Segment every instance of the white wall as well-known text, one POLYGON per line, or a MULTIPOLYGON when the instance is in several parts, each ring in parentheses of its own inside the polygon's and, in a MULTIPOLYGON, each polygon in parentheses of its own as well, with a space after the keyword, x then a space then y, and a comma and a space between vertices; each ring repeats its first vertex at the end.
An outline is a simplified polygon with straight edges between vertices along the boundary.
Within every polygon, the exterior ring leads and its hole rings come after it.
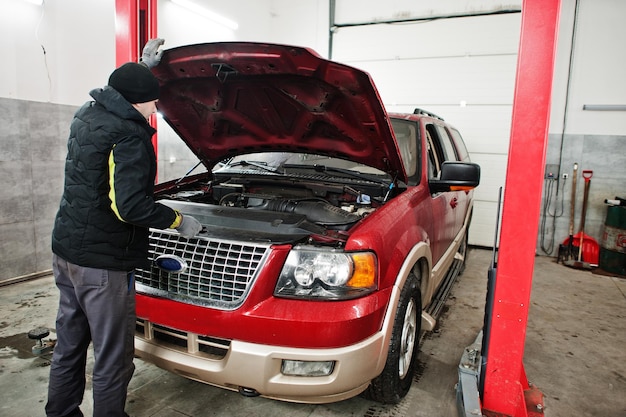
MULTIPOLYGON (((62 104, 79 105, 89 99, 88 93, 91 89, 105 85, 115 65, 115 0, 45 0, 41 7, 22 0, 2 0, 0 7, 0 53, 3 63, 0 67, 0 97, 62 104)), ((167 0, 158 0, 158 35, 166 39, 166 48, 192 43, 224 41, 253 41, 297 44, 310 47, 322 54, 327 52, 328 0, 235 0, 228 2, 212 0, 195 0, 195 2, 238 22, 239 28, 235 31, 225 29, 185 10, 167 0)))
POLYGON ((231 20, 236 21, 239 25, 239 29, 233 30, 211 21, 207 18, 197 14, 167 0, 159 0, 158 5, 158 36, 166 40, 165 48, 172 48, 178 46, 197 43, 231 41, 240 40, 240 36, 250 36, 251 32, 266 37, 270 27, 269 22, 269 0, 262 0, 256 1, 248 6, 244 6, 241 2, 228 2, 209 0, 194 1, 197 5, 201 5, 211 11, 231 20))
POLYGON ((115 49, 114 2, 97 0, 46 0, 43 6, 34 5, 23 0, 2 0, 0 16, 0 55, 3 61, 0 67, 0 97, 53 103, 78 105, 89 99, 88 91, 105 84, 115 64, 115 49))
POLYGON ((626 105, 626 26, 623 21, 626 16, 626 2, 622 0, 580 0, 573 49, 572 48, 572 32, 574 24, 575 0, 562 0, 558 45, 553 94, 553 102, 550 125, 550 133, 561 133, 565 122, 565 134, 626 135, 626 113, 622 111, 612 111, 604 112, 583 110, 583 104, 593 104, 626 105), (573 60, 569 92, 567 90, 570 54, 573 60), (566 96, 568 99, 567 114, 564 118, 566 96))
POLYGON ((302 46, 311 48, 323 57, 328 57, 329 27, 329 0, 271 0, 272 27, 271 36, 268 40, 272 42, 302 46))
POLYGON ((217 0, 192 0, 197 4, 237 22, 239 26, 237 30, 232 30, 193 13, 168 0, 158 0, 158 27, 159 37, 166 39, 166 47, 171 48, 176 46, 195 43, 229 41, 243 41, 284 43, 310 47, 325 56, 328 46, 328 0, 243 0, 226 2, 217 0))

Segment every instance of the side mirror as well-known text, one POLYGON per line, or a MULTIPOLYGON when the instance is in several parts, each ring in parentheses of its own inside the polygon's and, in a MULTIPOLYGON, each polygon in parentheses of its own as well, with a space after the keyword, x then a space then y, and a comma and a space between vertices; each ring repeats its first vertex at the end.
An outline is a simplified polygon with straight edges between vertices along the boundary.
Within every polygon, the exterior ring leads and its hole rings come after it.
POLYGON ((448 191, 470 190, 478 186, 480 181, 480 167, 478 164, 465 162, 453 162, 447 161, 442 164, 440 174, 438 179, 433 179, 429 180, 429 185, 431 193, 443 192, 448 191))

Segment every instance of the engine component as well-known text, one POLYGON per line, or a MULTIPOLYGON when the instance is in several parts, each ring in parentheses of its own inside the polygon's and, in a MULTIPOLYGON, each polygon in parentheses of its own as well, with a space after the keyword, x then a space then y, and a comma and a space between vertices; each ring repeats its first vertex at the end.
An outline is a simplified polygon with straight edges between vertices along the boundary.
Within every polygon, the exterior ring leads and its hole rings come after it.
POLYGON ((323 201, 317 200, 311 201, 307 200, 303 201, 299 201, 280 199, 268 200, 264 206, 259 207, 267 210, 305 215, 309 221, 324 225, 342 225, 357 222, 361 217, 356 214, 348 212, 323 201))

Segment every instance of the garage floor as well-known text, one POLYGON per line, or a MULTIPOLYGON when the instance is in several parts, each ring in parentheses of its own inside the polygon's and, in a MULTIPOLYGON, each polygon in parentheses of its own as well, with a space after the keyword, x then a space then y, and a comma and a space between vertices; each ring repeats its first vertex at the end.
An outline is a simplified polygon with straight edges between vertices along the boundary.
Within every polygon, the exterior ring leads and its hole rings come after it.
MULTIPOLYGON (((537 257, 536 262, 524 361, 528 379, 545 394, 545 415, 551 417, 626 417, 626 280, 567 268, 546 257, 537 257)), ((348 416, 366 417, 407 416, 456 417, 455 385, 458 379, 457 369, 463 349, 473 342, 482 326, 487 272, 492 252, 481 249, 470 249, 467 271, 457 281, 444 308, 438 329, 424 338, 419 360, 419 372, 411 390, 403 402, 394 406, 379 405, 359 397, 338 403, 323 405, 292 404, 259 398, 245 398, 238 394, 184 379, 136 359, 137 369, 130 384, 127 411, 133 417, 232 416, 311 417, 348 416)), ((21 417, 44 416, 50 357, 34 357, 31 353, 32 341, 27 338, 28 331, 41 325, 53 330, 58 294, 51 276, 0 288, 0 416, 21 417)), ((91 391, 87 391, 82 409, 86 415, 91 415, 91 391)))

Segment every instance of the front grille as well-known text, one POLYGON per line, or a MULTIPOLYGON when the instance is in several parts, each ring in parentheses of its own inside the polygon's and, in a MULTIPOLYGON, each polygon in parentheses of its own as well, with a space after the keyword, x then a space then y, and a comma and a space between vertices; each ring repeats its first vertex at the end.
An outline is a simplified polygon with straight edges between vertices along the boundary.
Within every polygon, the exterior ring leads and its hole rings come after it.
POLYGON ((168 298, 190 304, 227 310, 235 309, 243 303, 269 251, 269 244, 254 244, 200 237, 189 239, 183 238, 177 233, 164 230, 151 230, 149 255, 152 265, 149 270, 139 269, 136 273, 137 292, 168 298), (157 267, 154 260, 161 255, 173 255, 184 259, 188 266, 186 270, 179 273, 166 272, 157 267))

